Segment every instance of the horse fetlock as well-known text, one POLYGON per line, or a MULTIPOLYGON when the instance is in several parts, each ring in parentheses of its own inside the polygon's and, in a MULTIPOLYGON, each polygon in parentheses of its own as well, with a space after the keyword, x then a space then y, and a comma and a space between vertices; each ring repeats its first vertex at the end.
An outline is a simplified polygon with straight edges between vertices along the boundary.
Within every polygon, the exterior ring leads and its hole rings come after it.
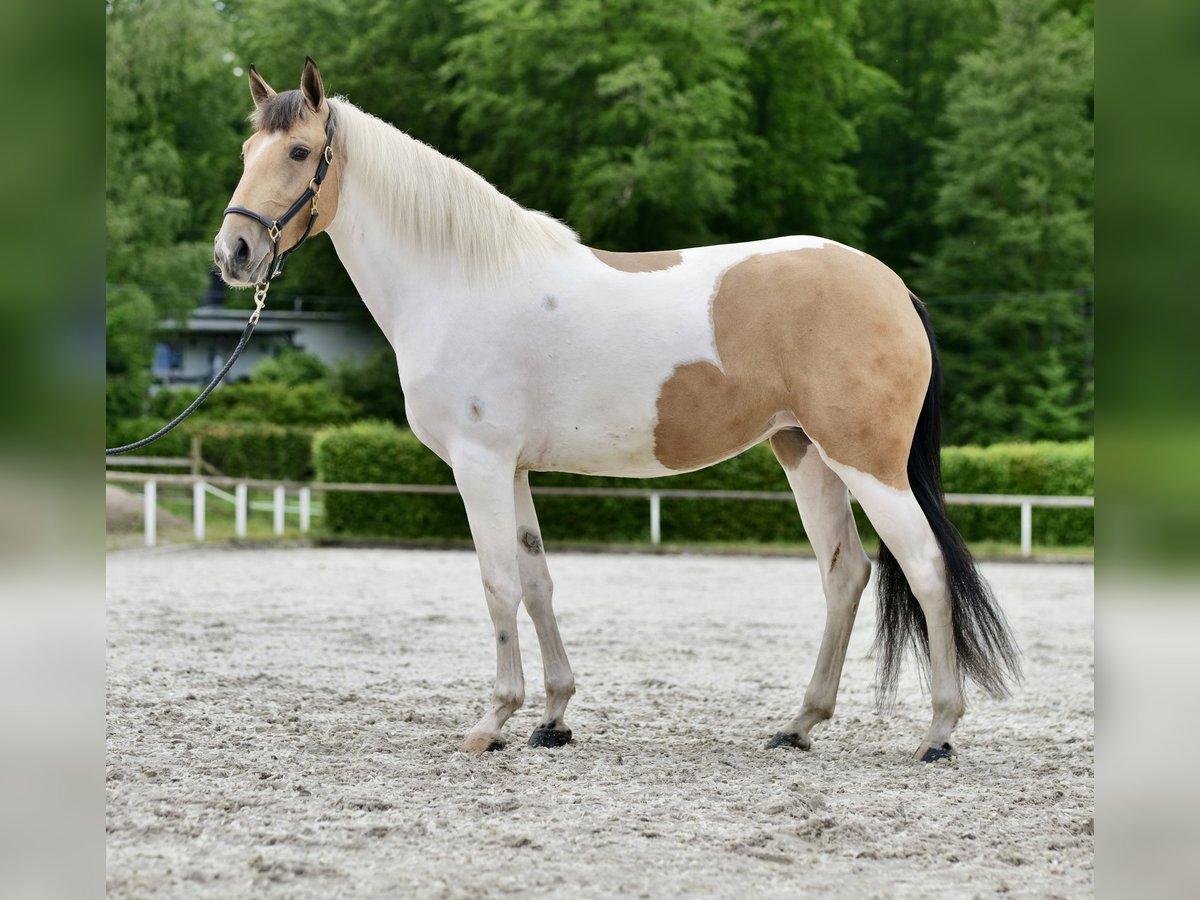
POLYGON ((493 694, 493 706, 496 712, 505 717, 511 714, 523 706, 525 697, 523 688, 497 688, 493 694))
POLYGON ((835 701, 831 699, 810 703, 806 702, 800 716, 800 720, 804 725, 804 730, 808 730, 817 723, 826 721, 832 717, 835 709, 835 701))
POLYGON ((570 699, 576 693, 576 686, 574 678, 570 677, 559 679, 552 679, 548 677, 545 681, 545 689, 547 698, 556 698, 562 702, 570 699))
POLYGON ((944 731, 947 735, 962 717, 965 712, 965 704, 961 694, 956 692, 951 696, 944 698, 934 697, 932 704, 933 714, 931 728, 931 733, 944 731))

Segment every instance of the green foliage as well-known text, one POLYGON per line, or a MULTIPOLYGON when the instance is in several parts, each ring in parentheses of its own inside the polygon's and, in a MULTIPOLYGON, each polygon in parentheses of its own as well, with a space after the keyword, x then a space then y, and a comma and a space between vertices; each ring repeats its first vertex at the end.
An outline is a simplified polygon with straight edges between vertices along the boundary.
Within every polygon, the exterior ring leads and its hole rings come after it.
MULTIPOLYGON (((389 423, 359 422, 347 427, 319 431, 313 443, 313 458, 318 481, 330 482, 453 484, 452 471, 433 454, 424 448, 410 432, 400 430, 389 423)), ((328 533, 394 537, 459 538, 469 534, 461 500, 457 496, 375 495, 347 493, 330 493, 325 496, 323 527, 328 533)))
POLYGON ((329 369, 315 354, 289 345, 281 345, 273 356, 260 362, 251 373, 250 380, 258 384, 273 384, 286 387, 303 385, 323 380, 329 376, 329 369))
MULTIPOLYGON (((970 446, 947 448, 942 453, 943 477, 947 492, 1087 496, 1094 495, 1094 442, 1083 441, 1071 443, 998 444, 983 448, 970 446)), ((1094 514, 1090 509, 1036 509, 1033 514, 1034 542, 1040 545, 1091 545, 1094 538, 1094 514)), ((1017 542, 1019 538, 1019 508, 951 507, 952 518, 965 536, 973 540, 990 539, 1017 542)))
MULTIPOLYGON (((172 3, 112 0, 106 15, 106 117, 107 281, 117 284, 136 283, 162 289, 200 289, 205 285, 211 261, 211 236, 219 226, 224 200, 221 185, 233 182, 237 167, 238 142, 235 129, 242 108, 234 103, 235 79, 225 58, 232 34, 211 3, 201 0, 172 3)), ((165 293, 154 296, 161 315, 187 313, 197 298, 165 293)))
MULTIPOLYGON (((186 457, 190 455, 193 435, 201 439, 201 457, 224 475, 240 477, 308 481, 314 477, 312 462, 313 429, 256 422, 208 422, 190 419, 155 442, 147 452, 166 457, 186 457)), ((109 419, 106 424, 106 447, 119 446, 132 443, 161 428, 165 422, 155 415, 126 419, 109 419)))
POLYGON ((333 375, 331 381, 338 391, 359 406, 362 418, 389 421, 402 425, 406 423, 404 398, 398 376, 395 352, 388 345, 372 353, 360 363, 344 362, 333 375))
POLYGON ((223 58, 230 36, 210 1, 198 0, 166 4, 128 0, 111 0, 106 15, 106 243, 107 314, 106 411, 109 417, 140 414, 150 382, 149 373, 158 318, 184 316, 196 305, 211 265, 211 236, 219 226, 223 198, 218 195, 238 161, 231 73, 223 58))
MULTIPOLYGON (((114 447, 132 444, 157 431, 165 425, 167 420, 152 415, 140 415, 132 418, 116 418, 111 416, 106 419, 106 447, 114 447)), ((151 445, 146 452, 155 455, 169 457, 180 457, 188 455, 190 444, 189 438, 185 430, 181 427, 170 432, 151 445)), ((113 457, 113 461, 119 461, 121 457, 113 457)), ((177 410, 172 413, 172 417, 177 414, 177 410)))
POLYGON ((859 27, 858 3, 839 0, 762 0, 747 5, 749 49, 746 89, 752 111, 749 132, 742 144, 748 164, 739 182, 733 217, 727 230, 736 239, 751 240, 783 234, 819 234, 859 246, 863 239, 863 228, 873 201, 862 188, 850 158, 859 147, 859 126, 878 114, 880 105, 896 88, 884 73, 856 56, 851 37, 859 27))
POLYGON ((934 142, 948 138, 951 132, 944 118, 947 82, 957 70, 960 55, 978 46, 996 27, 992 0, 872 0, 868 14, 863 14, 856 45, 862 61, 883 71, 895 82, 895 91, 860 118, 861 151, 855 160, 864 191, 878 200, 866 226, 866 244, 872 253, 907 278, 917 257, 928 256, 934 249, 941 232, 930 214, 940 183, 933 166, 934 142))
POLYGON ((925 293, 967 295, 954 303, 931 303, 931 312, 944 355, 947 439, 954 443, 1084 436, 1091 433, 1092 361, 1094 354, 1091 292, 1094 248, 1092 226, 1093 133, 1090 106, 1094 80, 1092 32, 1049 0, 1000 0, 997 31, 976 51, 963 57, 959 71, 947 86, 946 120, 951 136, 937 145, 935 168, 941 183, 933 213, 942 236, 921 280, 925 293), (1060 414, 1050 414, 1048 404, 1058 403, 1060 414))
POLYGON ((264 423, 228 422, 202 422, 185 427, 187 436, 198 435, 201 439, 201 452, 204 459, 226 476, 306 481, 313 478, 312 457, 313 429, 264 423))
POLYGON ((106 314, 106 420, 139 415, 143 410, 150 380, 149 369, 152 361, 153 335, 157 322, 157 314, 152 300, 144 293, 135 289, 108 288, 106 314))
POLYGON ((746 61, 743 18, 739 5, 687 0, 666 5, 588 0, 554 3, 525 0, 468 0, 461 5, 464 33, 450 44, 450 57, 441 70, 451 86, 446 99, 457 116, 463 160, 527 205, 567 218, 586 240, 615 247, 644 249, 700 243, 711 237, 707 222, 728 210, 742 162, 737 139, 747 125, 741 77, 746 61))
MULTIPOLYGON (((1093 492, 1094 450, 1091 442, 1077 443, 948 448, 943 453, 944 478, 949 492, 1089 495, 1093 492)), ((313 446, 318 481, 332 482, 453 484, 452 471, 408 432, 382 423, 357 423, 349 427, 321 430, 313 446)), ((324 527, 330 533, 413 539, 464 539, 470 535, 458 496, 329 494, 326 501, 324 527)), ((667 500, 662 502, 663 536, 666 541, 794 541, 804 535, 792 503, 667 500)), ((638 499, 537 497, 539 520, 548 540, 613 542, 648 540, 647 501, 638 499)), ((647 480, 589 477, 557 473, 532 473, 532 486, 640 487, 666 489, 788 491, 786 480, 769 447, 764 443, 716 467, 667 479, 647 480)), ((952 507, 952 517, 969 540, 1019 541, 1019 509, 952 507)), ((1043 545, 1091 544, 1093 531, 1092 510, 1038 510, 1034 517, 1036 541, 1043 545)), ((873 534, 859 512, 860 530, 866 538, 873 534)))
MULTIPOLYGON (((277 383, 244 382, 222 386, 208 397, 196 416, 202 421, 255 422, 297 426, 316 426, 349 422, 358 414, 357 404, 339 393, 326 382, 292 385, 277 383)), ((169 420, 194 399, 195 389, 160 390, 151 401, 151 413, 169 420)))

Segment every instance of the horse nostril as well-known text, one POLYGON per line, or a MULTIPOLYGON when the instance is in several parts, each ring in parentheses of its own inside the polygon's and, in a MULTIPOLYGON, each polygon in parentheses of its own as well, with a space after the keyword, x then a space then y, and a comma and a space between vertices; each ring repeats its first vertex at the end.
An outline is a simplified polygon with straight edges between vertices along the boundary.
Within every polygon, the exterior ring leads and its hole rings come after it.
POLYGON ((240 265, 245 265, 249 258, 249 248, 244 239, 239 237, 234 258, 235 262, 240 265))

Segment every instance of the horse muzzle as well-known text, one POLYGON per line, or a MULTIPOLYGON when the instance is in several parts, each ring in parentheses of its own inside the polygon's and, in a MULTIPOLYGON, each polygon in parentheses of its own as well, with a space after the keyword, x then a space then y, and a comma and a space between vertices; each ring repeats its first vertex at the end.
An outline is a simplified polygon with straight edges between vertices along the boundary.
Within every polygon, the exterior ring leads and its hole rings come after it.
POLYGON ((214 242, 213 260, 224 281, 233 287, 248 287, 265 280, 268 261, 271 254, 271 243, 262 235, 236 233, 241 229, 228 229, 222 228, 214 242))

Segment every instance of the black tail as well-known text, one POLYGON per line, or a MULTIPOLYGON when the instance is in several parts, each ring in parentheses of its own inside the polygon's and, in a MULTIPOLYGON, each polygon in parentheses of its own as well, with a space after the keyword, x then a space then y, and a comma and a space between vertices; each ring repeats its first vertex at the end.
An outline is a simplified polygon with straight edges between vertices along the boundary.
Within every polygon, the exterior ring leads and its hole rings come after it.
MULTIPOLYGON (((915 295, 909 294, 924 325, 932 353, 932 374, 923 407, 918 420, 907 468, 911 488, 930 525, 943 554, 949 590, 960 680, 970 679, 993 697, 1007 696, 1009 680, 1020 680, 1019 652, 1003 614, 959 534, 946 513, 940 463, 941 434, 940 419, 941 372, 935 337, 924 305, 915 295)), ((885 704, 895 697, 896 681, 906 649, 911 645, 923 670, 927 670, 929 655, 927 624, 922 611, 896 559, 882 542, 878 559, 877 597, 878 609, 875 646, 878 662, 878 688, 880 701, 885 704)))

